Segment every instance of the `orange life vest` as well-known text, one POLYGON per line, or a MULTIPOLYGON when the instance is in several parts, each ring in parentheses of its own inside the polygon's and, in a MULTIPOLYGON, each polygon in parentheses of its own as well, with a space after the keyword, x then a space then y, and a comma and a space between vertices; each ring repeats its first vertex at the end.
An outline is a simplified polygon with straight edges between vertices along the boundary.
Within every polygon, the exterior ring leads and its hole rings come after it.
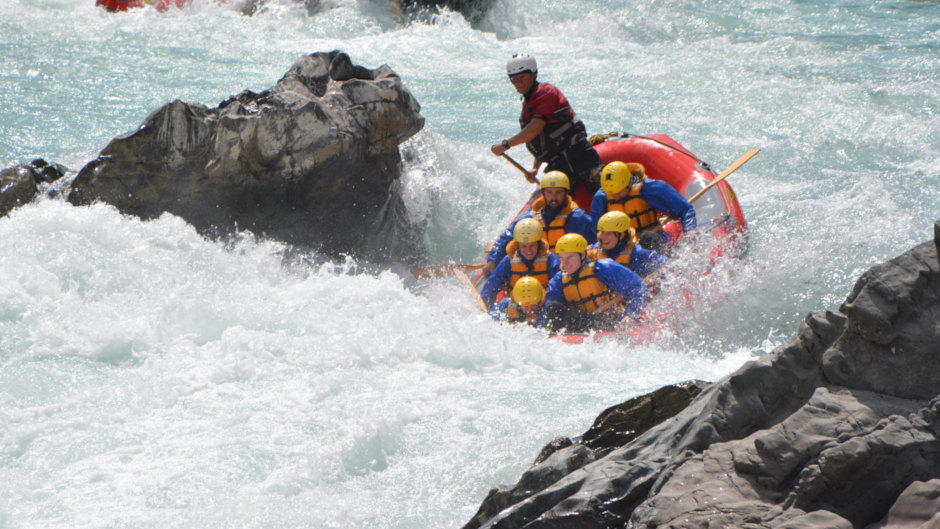
MULTIPOLYGON (((562 279, 563 293, 570 308, 583 312, 596 313, 598 309, 611 301, 617 295, 595 275, 595 269, 596 261, 590 261, 584 263, 574 276, 564 273, 562 279)), ((606 310, 615 310, 622 313, 625 309, 622 303, 617 303, 606 310)))
POLYGON ((560 238, 566 234, 565 227, 566 221, 569 214, 580 206, 568 195, 566 199, 565 207, 552 220, 549 224, 546 224, 542 216, 542 212, 545 207, 545 201, 544 196, 538 197, 532 204, 533 217, 543 225, 544 236, 548 243, 549 251, 554 251, 555 245, 560 238))
POLYGON ((507 253, 510 258, 511 268, 512 271, 508 289, 510 292, 518 280, 523 277, 530 276, 535 278, 542 284, 543 288, 547 288, 550 279, 549 274, 549 248, 544 238, 539 244, 539 250, 530 267, 523 259, 518 250, 518 242, 514 240, 507 245, 507 253))
POLYGON ((642 181, 632 187, 628 193, 624 198, 617 200, 608 199, 607 211, 620 211, 625 213, 631 217, 631 226, 635 229, 637 234, 647 231, 662 231, 663 227, 659 219, 660 215, 658 211, 650 206, 641 196, 642 181))
POLYGON ((533 326, 536 323, 539 315, 539 311, 535 311, 530 315, 525 313, 521 306, 510 300, 507 306, 507 321, 514 323, 526 322, 533 326))
MULTIPOLYGON (((629 265, 632 255, 633 250, 636 244, 636 239, 632 238, 630 242, 625 247, 621 253, 613 260, 618 263, 626 267, 629 265)), ((595 248, 588 249, 587 254, 588 259, 595 261, 604 258, 610 258, 606 251, 601 247, 598 241, 598 246, 595 248)))

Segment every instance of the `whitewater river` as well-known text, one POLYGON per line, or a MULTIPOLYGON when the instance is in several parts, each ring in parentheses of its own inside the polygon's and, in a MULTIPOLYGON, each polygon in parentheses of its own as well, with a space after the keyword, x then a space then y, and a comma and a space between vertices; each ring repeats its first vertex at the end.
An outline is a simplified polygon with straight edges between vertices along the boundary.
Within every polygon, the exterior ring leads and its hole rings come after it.
MULTIPOLYGON (((488 146, 516 131, 519 101, 503 72, 506 58, 525 50, 540 60, 540 77, 562 87, 591 132, 667 133, 720 171, 752 147, 763 151, 730 178, 750 224, 750 248, 742 260, 717 269, 699 314, 647 346, 631 348, 619 343, 573 346, 548 341, 537 331, 499 326, 480 313, 457 282, 418 285, 394 273, 306 254, 286 259, 284 246, 247 235, 225 242, 205 240, 176 216, 143 222, 103 205, 75 208, 58 199, 39 200, 0 220, 0 528, 458 528, 469 519, 491 486, 514 483, 545 443, 557 435, 580 435, 602 409, 661 386, 693 378, 715 380, 786 341, 809 310, 837 309, 865 269, 932 237, 940 206, 940 7, 936 1, 775 0, 657 1, 499 0, 476 28, 453 12, 402 26, 380 1, 326 0, 317 12, 283 0, 250 18, 207 0, 182 10, 106 14, 89 0, 0 0, 0 169, 42 157, 78 170, 112 138, 133 129, 153 110, 174 98, 213 106, 244 89, 259 91, 273 85, 301 54, 344 49, 357 65, 391 65, 420 102, 427 127, 406 145, 413 158, 404 168, 409 214, 432 223, 425 242, 433 262, 474 262, 531 190, 515 169, 489 153, 488 146)), ((526 164, 531 159, 518 147, 510 152, 526 164)))

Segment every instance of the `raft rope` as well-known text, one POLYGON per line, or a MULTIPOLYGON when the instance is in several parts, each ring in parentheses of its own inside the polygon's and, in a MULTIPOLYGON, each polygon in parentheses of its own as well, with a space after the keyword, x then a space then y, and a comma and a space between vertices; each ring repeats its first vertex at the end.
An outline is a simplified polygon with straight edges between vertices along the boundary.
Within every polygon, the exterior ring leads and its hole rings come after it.
POLYGON ((703 161, 691 153, 685 150, 652 137, 625 132, 619 133, 615 132, 611 132, 606 134, 596 134, 589 137, 589 143, 593 146, 614 138, 625 139, 632 137, 652 141, 689 157, 696 161, 704 170, 710 172, 714 178, 716 173, 711 169, 708 163, 703 161))

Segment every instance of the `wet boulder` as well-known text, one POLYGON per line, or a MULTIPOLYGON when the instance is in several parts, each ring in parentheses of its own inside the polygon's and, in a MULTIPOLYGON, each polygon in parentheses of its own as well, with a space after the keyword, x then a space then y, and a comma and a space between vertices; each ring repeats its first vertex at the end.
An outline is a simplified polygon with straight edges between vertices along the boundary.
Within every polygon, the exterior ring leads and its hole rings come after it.
POLYGON ((683 410, 709 383, 702 381, 694 380, 661 388, 651 393, 634 398, 605 410, 595 420, 591 428, 577 439, 558 437, 543 447, 531 468, 525 472, 518 482, 512 487, 500 486, 492 489, 481 505, 476 515, 463 528, 468 529, 480 527, 504 509, 521 502, 552 485, 557 481, 590 463, 602 458, 606 455, 683 410))
POLYGON ((397 146, 424 127, 419 104, 388 65, 370 69, 353 64, 345 53, 335 51, 302 56, 274 86, 260 93, 245 91, 212 108, 176 100, 152 112, 137 129, 110 142, 75 178, 68 200, 77 206, 103 200, 125 213, 149 220, 166 212, 182 217, 206 235, 224 235, 243 230, 331 255, 349 254, 374 261, 416 260, 422 251, 418 244, 422 227, 410 225, 400 193, 401 157, 397 146))
POLYGON ((839 311, 811 313, 788 343, 706 388, 686 405, 681 398, 671 405, 679 411, 636 435, 622 435, 640 421, 649 406, 630 404, 605 412, 579 442, 554 443, 549 455, 525 473, 517 486, 494 488, 466 529, 544 528, 679 527, 688 529, 722 527, 777 528, 887 528, 936 527, 940 477, 940 285, 940 226, 937 222, 934 239, 864 273, 839 311), (618 417, 626 412, 640 414, 639 418, 618 417))
POLYGON ((39 191, 40 185, 44 183, 50 183, 64 176, 68 170, 65 166, 55 163, 49 163, 42 159, 36 159, 28 164, 23 164, 8 168, 0 171, 0 216, 6 215, 11 210, 33 200, 39 191))

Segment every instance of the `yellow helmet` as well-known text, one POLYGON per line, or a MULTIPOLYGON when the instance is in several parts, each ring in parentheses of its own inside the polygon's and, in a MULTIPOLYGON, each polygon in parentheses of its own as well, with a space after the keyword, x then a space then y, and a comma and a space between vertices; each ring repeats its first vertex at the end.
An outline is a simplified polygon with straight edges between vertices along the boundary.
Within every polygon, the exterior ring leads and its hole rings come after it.
POLYGON ((567 233, 557 240, 554 250, 556 254, 567 253, 571 252, 576 253, 584 253, 587 249, 587 241, 583 236, 577 233, 567 233))
POLYGON ((519 279, 515 284, 512 290, 512 300, 524 307, 536 305, 542 302, 544 298, 544 290, 540 282, 532 276, 526 276, 519 279))
POLYGON ((570 183, 567 175, 560 171, 549 171, 543 175, 540 185, 540 189, 553 188, 563 188, 570 191, 570 183))
POLYGON ((597 228, 598 232, 616 232, 620 233, 628 231, 631 226, 631 220, 628 214, 621 211, 609 211, 600 217, 598 221, 597 228))
POLYGON ((513 239, 520 243, 528 243, 541 241, 543 237, 543 229, 541 223, 533 217, 528 217, 520 220, 516 223, 513 229, 513 239))
POLYGON ((645 178, 645 170, 642 164, 636 163, 626 163, 618 161, 614 161, 606 165, 603 170, 601 176, 601 185, 607 195, 611 195, 615 194, 645 178))

